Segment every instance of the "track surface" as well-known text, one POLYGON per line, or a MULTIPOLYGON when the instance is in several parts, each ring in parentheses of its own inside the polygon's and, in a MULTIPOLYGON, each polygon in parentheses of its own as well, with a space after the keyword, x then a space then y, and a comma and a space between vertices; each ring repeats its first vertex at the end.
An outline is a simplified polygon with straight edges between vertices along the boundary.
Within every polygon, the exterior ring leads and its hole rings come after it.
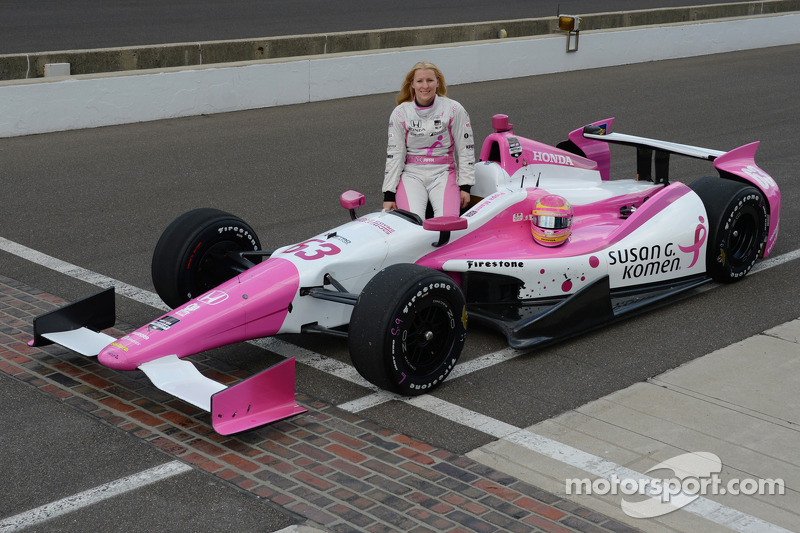
MULTIPOLYGON (((212 206, 235 213, 251 223, 267 247, 296 242, 348 220, 338 203, 339 192, 352 188, 367 194, 367 209, 379 209, 386 122, 394 95, 376 95, 321 103, 0 140, 4 208, 0 212, 0 237, 146 290, 153 290, 149 277, 150 255, 161 231, 177 215, 196 206, 212 206)), ((800 46, 789 47, 452 87, 449 94, 468 108, 477 139, 487 136, 493 113, 508 113, 518 134, 554 144, 581 124, 615 115, 615 131, 726 150, 756 140, 763 141, 755 160, 779 182, 783 196, 781 232, 774 256, 800 249, 798 229, 800 187, 794 177, 800 162, 795 132, 800 106, 791 92, 800 82, 800 46)), ((733 286, 714 287, 695 296, 603 330, 445 382, 433 396, 515 427, 525 427, 799 316, 800 306, 794 289, 800 282, 800 270, 796 260, 754 275, 733 286)), ((14 446, 21 467, 12 469, 10 492, 44 503, 53 487, 40 481, 58 469, 62 496, 165 462, 163 455, 0 375, 3 405, 25 405, 4 415, 2 440, 14 446)), ((465 453, 494 439, 489 435, 444 419, 404 402, 390 401, 357 413, 384 426, 456 453, 465 453)), ((72 301, 97 288, 0 250, 1 274, 72 301)), ((346 405, 371 393, 367 389, 310 367, 298 368, 297 392, 331 405, 346 405)), ((248 344, 214 350, 212 357, 252 373, 277 359, 248 344)), ((196 491, 198 480, 181 476, 169 492, 176 498, 191 493, 198 509, 208 509, 210 521, 217 490, 239 503, 240 496, 211 482, 208 492, 196 491)), ((320 337, 289 337, 282 339, 344 363, 349 360, 345 341, 320 337)), ((462 362, 506 349, 502 339, 490 331, 472 328, 462 362)), ((118 297, 118 320, 137 326, 161 314, 148 306, 118 297)), ((671 178, 684 181, 712 173, 709 164, 673 160, 671 178)), ((612 146, 613 176, 630 177, 634 171, 632 152, 612 146)), ((169 513, 141 491, 123 502, 144 513, 169 513)), ((274 529, 282 525, 281 516, 272 517, 274 529)), ((80 520, 99 519, 89 511, 80 520)), ((14 511, 25 510, 21 499, 14 511)))
POLYGON ((152 44, 236 39, 447 24, 555 16, 559 12, 577 14, 709 4, 716 2, 677 0, 605 0, 601 2, 589 0, 509 0, 491 3, 479 0, 446 0, 433 3, 422 0, 408 0, 404 2, 349 0, 231 0, 224 2, 213 0, 139 0, 135 2, 108 2, 101 0, 81 0, 66 2, 51 0, 33 3, 22 0, 2 3, 3 30, 0 34, 0 54, 144 45, 152 44))

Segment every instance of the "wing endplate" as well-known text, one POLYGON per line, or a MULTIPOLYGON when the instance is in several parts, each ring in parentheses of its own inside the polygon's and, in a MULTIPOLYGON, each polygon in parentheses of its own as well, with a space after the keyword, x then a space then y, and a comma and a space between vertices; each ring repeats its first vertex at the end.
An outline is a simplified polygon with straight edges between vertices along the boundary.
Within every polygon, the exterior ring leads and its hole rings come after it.
POLYGON ((296 403, 294 394, 295 384, 295 359, 290 358, 230 387, 206 377, 189 361, 180 359, 175 355, 169 355, 138 366, 157 388, 212 414, 212 427, 222 436, 241 432, 308 411, 296 403))
POLYGON ((240 432, 308 411, 295 402, 295 358, 290 358, 275 365, 250 378, 213 395, 211 401, 212 426, 220 435, 227 435, 240 432))
POLYGON ((44 346, 56 343, 87 356, 95 356, 106 346, 116 339, 100 331, 112 327, 116 322, 115 307, 115 288, 111 287, 100 292, 34 318, 33 327, 34 338, 27 344, 36 347, 44 346))

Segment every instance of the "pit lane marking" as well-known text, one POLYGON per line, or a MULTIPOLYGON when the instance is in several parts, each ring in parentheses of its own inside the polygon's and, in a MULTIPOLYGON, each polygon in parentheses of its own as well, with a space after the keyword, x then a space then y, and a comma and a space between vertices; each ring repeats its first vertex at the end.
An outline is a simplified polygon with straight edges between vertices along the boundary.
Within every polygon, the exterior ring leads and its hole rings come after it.
POLYGON ((0 532, 5 533, 15 532, 81 509, 103 501, 192 470, 193 466, 177 461, 171 461, 147 470, 128 476, 116 480, 19 514, 0 520, 0 532))

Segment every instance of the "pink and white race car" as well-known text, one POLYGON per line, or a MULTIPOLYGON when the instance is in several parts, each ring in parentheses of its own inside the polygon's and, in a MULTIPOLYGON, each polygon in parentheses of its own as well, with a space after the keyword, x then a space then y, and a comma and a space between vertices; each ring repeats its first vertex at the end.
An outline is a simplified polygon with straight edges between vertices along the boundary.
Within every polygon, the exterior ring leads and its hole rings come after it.
POLYGON ((758 142, 724 152, 610 132, 613 118, 570 132, 568 140, 554 147, 515 135, 506 115, 493 117, 493 132, 482 144, 471 205, 460 216, 425 219, 401 210, 355 215, 365 196, 350 190, 339 198, 353 220, 299 243, 265 253, 254 230, 240 218, 214 209, 197 209, 180 216, 164 232, 153 252, 152 279, 159 295, 173 310, 118 340, 99 331, 114 325, 113 288, 35 319, 33 346, 56 342, 81 353, 98 356, 100 363, 119 370, 143 370, 156 386, 211 412, 214 429, 223 434, 238 432, 304 411, 294 400, 294 361, 288 360, 228 388, 203 376, 185 357, 226 344, 286 333, 325 333, 347 337, 353 366, 375 386, 406 395, 422 394, 442 383, 456 364, 466 339, 468 318, 496 327, 513 347, 522 349, 551 342, 594 328, 709 281, 732 282, 746 275, 758 258, 770 255, 779 230, 780 192, 774 180, 753 162, 758 142), (668 165, 670 154, 709 160, 720 176, 701 178, 687 185, 669 181, 668 165), (610 180, 610 143, 636 147, 638 179, 610 180))

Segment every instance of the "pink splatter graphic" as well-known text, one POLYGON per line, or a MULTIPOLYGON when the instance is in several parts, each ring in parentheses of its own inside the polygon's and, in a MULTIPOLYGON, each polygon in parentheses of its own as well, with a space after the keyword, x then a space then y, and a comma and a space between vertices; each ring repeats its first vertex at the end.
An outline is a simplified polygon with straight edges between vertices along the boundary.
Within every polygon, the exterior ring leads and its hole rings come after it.
POLYGON ((568 279, 562 284, 561 288, 563 292, 569 292, 572 288, 572 281, 568 279))
POLYGON ((595 256, 591 256, 589 259, 589 263, 592 268, 596 268, 598 267, 600 263, 599 258, 595 256))
POLYGON ((544 274, 545 273, 545 269, 541 269, 540 272, 540 274, 544 274))

